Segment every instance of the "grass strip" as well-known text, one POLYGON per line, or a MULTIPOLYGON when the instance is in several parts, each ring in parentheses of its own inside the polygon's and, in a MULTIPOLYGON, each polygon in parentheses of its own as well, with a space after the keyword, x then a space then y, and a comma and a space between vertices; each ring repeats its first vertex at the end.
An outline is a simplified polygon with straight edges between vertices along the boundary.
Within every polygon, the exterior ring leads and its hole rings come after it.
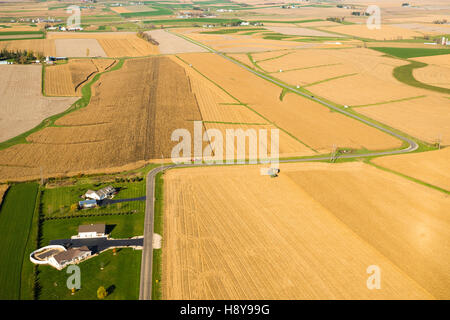
POLYGON ((427 66, 427 64, 419 61, 409 60, 411 64, 396 67, 393 71, 393 76, 399 81, 406 84, 411 86, 429 90, 437 92, 446 94, 450 94, 450 89, 435 86, 426 84, 419 81, 414 78, 413 73, 414 69, 422 68, 427 66))
MULTIPOLYGON (((156 175, 155 180, 154 222, 154 232, 162 236, 163 236, 163 217, 164 201, 163 184, 164 182, 162 177, 164 172, 161 172, 156 175)), ((152 300, 162 300, 162 288, 161 284, 162 276, 162 249, 154 249, 153 252, 152 280, 152 300)))
POLYGON ((439 187, 428 183, 426 182, 415 178, 404 174, 375 164, 369 160, 365 162, 381 170, 395 174, 404 178, 427 187, 434 189, 447 195, 450 195, 450 191, 439 187))
POLYGON ((319 81, 304 85, 303 87, 307 87, 319 84, 330 81, 342 78, 353 76, 359 74, 357 73, 353 73, 351 74, 347 74, 334 77, 326 79, 319 81))
POLYGON ((350 106, 353 108, 366 107, 371 106, 388 104, 393 103, 406 101, 423 98, 427 96, 425 95, 419 95, 421 96, 417 96, 405 98, 394 100, 392 100, 381 102, 369 104, 361 105, 350 106))

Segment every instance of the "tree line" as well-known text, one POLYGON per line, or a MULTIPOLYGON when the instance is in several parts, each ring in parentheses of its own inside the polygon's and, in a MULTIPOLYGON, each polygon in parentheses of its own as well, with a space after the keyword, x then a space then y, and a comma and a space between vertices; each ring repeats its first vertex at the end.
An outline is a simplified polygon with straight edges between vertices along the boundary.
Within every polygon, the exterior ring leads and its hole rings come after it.
POLYGON ((28 64, 32 63, 37 60, 41 61, 45 60, 45 56, 41 53, 34 53, 33 51, 27 50, 12 50, 2 49, 0 52, 0 60, 6 60, 11 61, 17 64, 28 64))

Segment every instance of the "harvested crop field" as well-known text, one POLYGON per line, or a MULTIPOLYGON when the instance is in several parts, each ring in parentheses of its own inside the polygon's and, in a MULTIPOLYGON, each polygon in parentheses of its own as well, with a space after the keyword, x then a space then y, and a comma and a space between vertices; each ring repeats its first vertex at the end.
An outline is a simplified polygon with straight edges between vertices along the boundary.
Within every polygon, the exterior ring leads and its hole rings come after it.
POLYGON ((32 51, 37 53, 41 53, 46 56, 55 56, 56 54, 55 44, 53 40, 45 39, 33 39, 31 40, 9 41, 0 41, 0 49, 6 49, 10 51, 14 51, 19 50, 21 51, 26 50, 32 51))
POLYGON ((414 78, 419 81, 427 84, 439 87, 448 88, 450 89, 450 69, 449 67, 430 65, 423 68, 414 69, 413 74, 414 78))
POLYGON ((96 39, 55 39, 56 53, 57 56, 70 57, 107 57, 107 55, 96 39))
POLYGON ((332 37, 345 37, 337 34, 329 33, 312 29, 303 28, 299 27, 269 27, 271 26, 267 27, 266 28, 274 32, 282 34, 291 35, 303 36, 332 37))
POLYGON ((373 128, 339 114, 330 112, 329 109, 317 103, 292 93, 286 94, 281 102, 281 88, 265 80, 214 54, 205 53, 203 54, 183 54, 179 56, 200 72, 223 88, 230 94, 256 112, 268 121, 293 136, 307 146, 319 152, 326 152, 331 150, 332 146, 336 144, 341 147, 376 149, 394 148, 400 146, 400 141, 373 128))
POLYGON ((94 75, 99 72, 103 72, 113 66, 116 61, 111 59, 71 59, 68 63, 59 65, 49 66, 46 67, 45 76, 45 94, 49 96, 81 96, 81 89, 86 82, 94 75))
POLYGON ((135 57, 151 55, 160 53, 158 47, 138 37, 135 32, 100 32, 52 33, 48 33, 48 38, 57 42, 63 40, 69 43, 73 43, 83 41, 81 44, 85 44, 77 51, 77 54, 84 54, 81 56, 86 57, 86 50, 89 46, 93 46, 96 56, 90 52, 90 56, 115 57, 135 57))
POLYGON ((160 53, 158 47, 144 40, 140 39, 136 37, 128 37, 121 39, 102 39, 98 40, 100 44, 105 51, 109 57, 134 57, 152 55, 160 53))
POLYGON ((362 163, 351 163, 334 165, 319 163, 306 164, 281 164, 281 174, 276 178, 261 176, 258 167, 199 168, 171 170, 164 175, 164 223, 162 255, 162 299, 434 299, 448 299, 450 293, 448 228, 450 223, 446 208, 450 205, 450 199, 442 193, 362 163), (368 275, 365 270, 373 264, 381 268, 381 290, 369 290, 366 286, 368 275))
POLYGON ((450 149, 448 147, 440 150, 428 152, 394 156, 383 157, 373 160, 374 163, 383 167, 387 168, 430 184, 444 189, 450 191, 450 149))
POLYGON ((381 27, 381 29, 375 29, 371 30, 367 28, 366 24, 356 24, 352 25, 346 25, 334 27, 322 28, 322 30, 326 31, 330 31, 334 32, 353 36, 357 37, 373 39, 378 40, 389 40, 410 39, 423 36, 423 33, 407 29, 384 24, 381 27))
POLYGON ((413 74, 414 78, 421 82, 439 87, 450 88, 450 55, 438 55, 432 56, 415 58, 413 59, 428 64, 428 66, 422 68, 414 69, 413 74))
POLYGON ((431 143, 436 143, 439 139, 443 145, 450 145, 450 115, 449 111, 450 105, 450 99, 444 97, 434 96, 428 96, 421 98, 408 100, 377 105, 357 108, 356 111, 404 132, 410 135, 431 143))
POLYGON ((412 87, 399 82, 392 74, 394 68, 409 63, 401 60, 383 57, 381 53, 366 48, 353 48, 340 50, 306 49, 300 49, 287 54, 280 53, 279 57, 268 58, 265 61, 265 56, 258 53, 252 55, 260 67, 274 77, 278 78, 292 85, 308 85, 307 89, 317 95, 343 105, 365 105, 406 98, 426 94, 427 91, 412 87))
POLYGON ((43 97, 41 93, 41 65, 0 65, 0 95, 2 98, 0 101, 0 141, 4 141, 14 137, 33 128, 39 124, 46 118, 52 115, 63 112, 70 107, 77 98, 71 98, 43 97))
POLYGON ((271 50, 276 50, 298 48, 305 46, 298 42, 261 39, 250 35, 208 34, 194 33, 196 32, 186 33, 187 31, 183 32, 190 38, 222 52, 259 52, 271 50))
POLYGON ((101 75, 98 81, 92 87, 93 94, 89 106, 68 114, 55 122, 56 126, 49 127, 34 133, 27 138, 30 144, 20 144, 0 151, 0 176, 4 179, 16 179, 39 176, 41 166, 45 175, 88 173, 99 171, 107 171, 112 168, 122 170, 126 167, 140 166, 151 159, 168 158, 171 154, 171 149, 177 143, 171 141, 171 133, 178 128, 192 129, 192 119, 201 120, 201 115, 184 69, 166 57, 147 58, 126 60, 121 68, 101 75))
POLYGON ((164 30, 153 30, 144 32, 148 34, 159 43, 158 47, 161 54, 173 54, 189 52, 206 52, 207 50, 199 46, 180 37, 168 32, 164 30))

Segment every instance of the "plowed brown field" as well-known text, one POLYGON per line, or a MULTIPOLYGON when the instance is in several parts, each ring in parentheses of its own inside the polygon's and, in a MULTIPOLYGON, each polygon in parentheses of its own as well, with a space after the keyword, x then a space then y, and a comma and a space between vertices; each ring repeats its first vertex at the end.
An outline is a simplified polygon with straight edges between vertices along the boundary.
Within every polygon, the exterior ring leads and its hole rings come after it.
POLYGON ((442 193, 362 163, 332 164, 281 164, 281 175, 275 179, 260 175, 258 167, 197 168, 172 170, 164 175, 165 192, 162 273, 162 299, 416 299, 449 298, 450 278, 448 272, 450 265, 448 234, 450 219, 447 213, 450 199, 442 193), (381 274, 381 290, 369 290, 366 285, 369 275, 365 270, 372 265, 380 266, 381 274))

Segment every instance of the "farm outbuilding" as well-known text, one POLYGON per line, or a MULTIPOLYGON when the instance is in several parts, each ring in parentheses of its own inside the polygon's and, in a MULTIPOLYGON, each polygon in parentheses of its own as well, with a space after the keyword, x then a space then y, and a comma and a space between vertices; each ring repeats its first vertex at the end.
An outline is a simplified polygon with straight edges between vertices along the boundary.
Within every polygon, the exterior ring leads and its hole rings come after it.
POLYGON ((80 225, 78 228, 78 233, 77 238, 92 238, 105 237, 106 235, 106 228, 105 224, 91 224, 87 225, 80 225))

